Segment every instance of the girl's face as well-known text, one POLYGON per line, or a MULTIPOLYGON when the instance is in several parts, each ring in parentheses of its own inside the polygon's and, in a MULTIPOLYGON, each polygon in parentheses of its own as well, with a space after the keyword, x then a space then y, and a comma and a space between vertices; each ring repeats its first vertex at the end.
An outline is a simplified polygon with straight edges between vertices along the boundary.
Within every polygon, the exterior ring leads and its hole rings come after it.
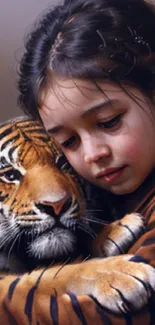
POLYGON ((78 173, 91 182, 103 188, 116 194, 124 194, 132 192, 141 184, 155 166, 155 125, 153 121, 155 113, 152 101, 138 89, 130 85, 124 85, 123 89, 114 83, 110 82, 98 82, 97 85, 87 80, 69 80, 57 79, 53 83, 42 96, 42 103, 39 113, 48 132, 57 140, 70 163, 78 173), (98 85, 103 91, 99 90, 98 85))

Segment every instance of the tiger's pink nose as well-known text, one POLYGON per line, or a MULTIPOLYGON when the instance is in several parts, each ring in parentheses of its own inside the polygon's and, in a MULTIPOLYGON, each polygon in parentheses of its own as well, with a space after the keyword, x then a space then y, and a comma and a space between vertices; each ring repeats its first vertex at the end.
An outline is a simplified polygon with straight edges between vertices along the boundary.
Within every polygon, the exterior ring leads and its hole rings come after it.
POLYGON ((50 202, 44 201, 44 203, 42 203, 46 206, 49 206, 53 208, 55 214, 58 215, 59 215, 63 208, 65 204, 66 203, 67 203, 69 199, 69 195, 66 195, 66 196, 58 201, 54 202, 50 202))

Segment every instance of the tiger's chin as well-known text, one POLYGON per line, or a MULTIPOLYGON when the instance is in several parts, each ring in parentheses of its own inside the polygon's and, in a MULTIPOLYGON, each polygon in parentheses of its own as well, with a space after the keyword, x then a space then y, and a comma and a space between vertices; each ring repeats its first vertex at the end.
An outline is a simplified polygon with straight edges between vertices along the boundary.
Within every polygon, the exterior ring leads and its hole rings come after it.
MULTIPOLYGON (((44 266, 48 266, 52 264, 65 262, 67 263, 75 259, 81 253, 83 245, 82 234, 80 237, 80 245, 76 235, 70 230, 65 228, 57 227, 53 227, 55 228, 45 230, 39 233, 39 228, 26 230, 20 238, 20 243, 15 238, 13 246, 12 244, 12 238, 10 233, 10 241, 7 248, 8 249, 0 250, 0 272, 4 270, 9 273, 22 273, 31 271, 36 268, 44 266), (35 236, 36 232, 39 234, 35 236)), ((18 237, 19 233, 18 231, 15 237, 19 238, 18 237)), ((5 236, 0 239, 4 240, 5 236)))
POLYGON ((55 261, 59 261, 63 260, 67 258, 71 258, 76 252, 77 244, 77 240, 75 235, 69 230, 67 229, 55 228, 45 233, 41 234, 29 244, 28 251, 28 255, 40 261, 43 260, 49 260, 50 262, 55 261))

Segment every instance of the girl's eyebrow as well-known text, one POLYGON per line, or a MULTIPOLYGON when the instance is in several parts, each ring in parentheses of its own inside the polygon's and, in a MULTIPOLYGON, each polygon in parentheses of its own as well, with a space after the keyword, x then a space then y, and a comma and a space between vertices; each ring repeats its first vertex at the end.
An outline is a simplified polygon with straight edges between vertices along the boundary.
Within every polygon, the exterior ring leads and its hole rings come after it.
POLYGON ((81 115, 82 118, 90 114, 91 113, 101 109, 101 110, 104 109, 110 105, 116 104, 115 105, 118 103, 118 100, 114 99, 112 100, 109 99, 105 100, 105 101, 92 106, 87 109, 87 111, 83 112, 81 115))
MULTIPOLYGON (((119 101, 115 99, 112 100, 108 99, 103 102, 96 104, 90 107, 84 112, 79 116, 82 118, 83 118, 90 114, 95 112, 95 111, 104 109, 110 105, 115 104, 117 104, 119 101)), ((58 132, 59 131, 64 129, 64 126, 62 125, 58 125, 49 129, 47 129, 48 132, 54 134, 58 132)))

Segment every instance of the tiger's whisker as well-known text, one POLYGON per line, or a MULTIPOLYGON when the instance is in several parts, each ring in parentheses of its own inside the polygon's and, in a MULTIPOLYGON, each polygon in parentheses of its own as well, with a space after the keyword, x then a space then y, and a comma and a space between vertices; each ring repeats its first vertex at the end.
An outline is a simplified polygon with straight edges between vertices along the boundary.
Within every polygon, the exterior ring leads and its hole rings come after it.
POLYGON ((0 244, 0 249, 4 247, 5 244, 5 248, 9 245, 10 241, 10 238, 12 238, 17 234, 16 229, 11 230, 11 232, 9 231, 10 229, 8 231, 8 232, 1 241, 0 244))
POLYGON ((77 221, 77 225, 79 225, 83 227, 83 228, 88 230, 89 231, 90 231, 96 238, 97 234, 90 226, 89 228, 89 225, 85 223, 80 220, 81 221, 77 221))
POLYGON ((84 220, 90 221, 90 222, 99 224, 104 225, 106 225, 110 223, 111 222, 102 221, 99 219, 97 219, 93 217, 94 218, 89 218, 84 216, 84 220))
POLYGON ((90 253, 88 256, 81 261, 81 263, 83 263, 89 259, 91 255, 90 253))
POLYGON ((89 231, 79 226, 78 228, 82 230, 86 233, 90 235, 90 238, 91 236, 94 240, 96 237, 97 236, 92 235, 89 231))
MULTIPOLYGON (((20 233, 18 234, 17 235, 14 240, 12 244, 8 253, 8 261, 10 258, 11 252, 15 243, 17 240, 21 235, 20 233)), ((23 231, 22 232, 23 234, 23 231)))
POLYGON ((59 272, 60 274, 60 272, 65 265, 70 261, 70 256, 60 267, 56 272, 54 276, 53 277, 54 280, 58 274, 59 272))
POLYGON ((78 224, 78 228, 82 230, 86 233, 88 233, 94 240, 96 237, 96 233, 94 231, 93 232, 91 228, 87 227, 84 226, 86 225, 78 224))

